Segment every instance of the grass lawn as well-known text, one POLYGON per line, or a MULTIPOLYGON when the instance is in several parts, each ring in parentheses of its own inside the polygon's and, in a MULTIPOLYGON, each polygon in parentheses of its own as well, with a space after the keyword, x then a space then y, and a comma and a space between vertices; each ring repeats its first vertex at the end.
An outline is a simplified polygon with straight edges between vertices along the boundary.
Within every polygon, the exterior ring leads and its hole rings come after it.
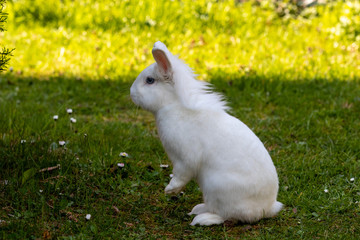
POLYGON ((341 235, 345 239, 354 239, 359 235, 360 193, 359 178, 360 164, 359 159, 360 91, 359 82, 327 81, 322 80, 287 82, 262 79, 237 79, 233 83, 214 78, 215 87, 226 94, 234 113, 255 131, 269 149, 278 171, 280 182, 279 200, 287 205, 278 217, 250 225, 228 223, 212 227, 192 227, 188 225, 191 220, 186 214, 193 206, 201 201, 201 195, 195 183, 189 184, 182 195, 175 197, 166 196, 163 190, 170 178, 171 168, 162 169, 159 164, 169 164, 156 133, 154 122, 150 114, 136 108, 131 102, 128 94, 130 83, 119 81, 83 81, 60 78, 43 81, 35 79, 15 79, 3 77, 0 82, 1 118, 0 164, 1 169, 0 199, 1 230, 3 239, 47 236, 58 237, 74 236, 87 238, 93 236, 118 238, 126 236, 136 238, 209 238, 213 237, 246 238, 334 238, 341 235), (128 159, 118 155, 122 152, 129 153, 128 159), (73 109, 71 116, 66 112, 67 107, 73 109), (85 214, 91 214, 91 219, 86 221, 85 214), (59 115, 58 121, 53 121, 53 115, 59 115), (70 117, 75 118, 77 123, 70 123, 70 117), (66 141, 65 146, 60 146, 58 141, 66 141), (117 167, 117 163, 125 163, 123 168, 117 167), (46 170, 59 164, 60 168, 46 170))
MULTIPOLYGON (((315 15, 287 19, 272 14, 273 8, 253 4, 233 5, 234 2, 183 4, 181 12, 171 5, 152 7, 148 17, 139 15, 150 1, 143 1, 131 14, 126 12, 137 7, 127 1, 122 1, 122 8, 113 7, 108 25, 102 17, 108 10, 100 2, 97 13, 104 22, 81 21, 90 11, 86 1, 65 1, 56 8, 42 7, 46 1, 35 0, 32 7, 25 1, 15 1, 7 7, 10 15, 7 32, 0 35, 7 48, 16 47, 10 65, 13 70, 0 74, 0 239, 7 239, 107 239, 356 239, 360 238, 360 98, 359 49, 360 41, 350 28, 343 28, 339 19, 347 5, 338 2, 343 8, 317 6, 315 15), (195 182, 189 183, 183 193, 176 196, 164 195, 164 189, 170 179, 171 165, 158 138, 152 115, 136 107, 129 98, 129 89, 134 78, 152 59, 150 54, 151 44, 166 33, 174 32, 166 42, 171 51, 177 52, 204 78, 214 84, 216 90, 225 95, 232 109, 231 113, 249 126, 264 143, 271 155, 278 172, 280 184, 278 200, 286 205, 277 217, 252 224, 230 223, 208 227, 190 226, 191 218, 187 213, 203 199, 195 182), (181 23, 191 22, 180 30, 171 25, 165 27, 156 13, 158 8, 169 8, 168 18, 176 18, 181 23), (252 27, 256 19, 271 21, 260 29, 252 27), (241 23, 230 26, 225 24, 227 17, 237 17, 241 23), (127 19, 121 18, 119 30, 110 19, 124 14, 127 19), (329 22, 340 29, 341 35, 324 30, 332 27, 329 22), (218 28, 227 26, 223 34, 217 34, 218 28), (215 13, 228 7, 218 19, 215 13), (160 164, 169 164, 169 168, 161 168, 160 164), (251 22, 244 21, 246 12, 251 22), (191 18, 195 12, 199 13, 195 20, 191 18), (19 12, 28 17, 26 22, 19 12), (70 4, 83 4, 82 8, 70 4), (74 110, 70 115, 66 109, 74 110), (188 35, 189 28, 194 35, 188 35), (186 10, 191 13, 181 15, 186 10), (71 22, 71 17, 79 21, 71 22), (136 40, 135 35, 143 37, 136 40), (121 156, 125 152, 129 157, 121 156)), ((357 17, 348 18, 356 23, 357 17)))

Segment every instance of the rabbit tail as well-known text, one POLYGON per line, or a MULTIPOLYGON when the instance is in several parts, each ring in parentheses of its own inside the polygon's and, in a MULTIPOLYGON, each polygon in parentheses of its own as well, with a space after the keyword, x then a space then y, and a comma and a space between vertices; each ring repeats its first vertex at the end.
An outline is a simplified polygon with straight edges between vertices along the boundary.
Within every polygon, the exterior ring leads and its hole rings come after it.
POLYGON ((281 202, 275 201, 270 210, 266 215, 267 218, 273 217, 273 216, 277 215, 278 212, 283 208, 283 204, 281 202))

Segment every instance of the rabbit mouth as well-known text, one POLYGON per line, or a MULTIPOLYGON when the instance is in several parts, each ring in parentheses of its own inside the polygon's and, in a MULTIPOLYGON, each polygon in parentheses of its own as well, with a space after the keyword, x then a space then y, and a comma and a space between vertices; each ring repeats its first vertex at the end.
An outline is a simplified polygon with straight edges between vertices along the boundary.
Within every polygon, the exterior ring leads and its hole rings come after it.
POLYGON ((131 92, 130 96, 133 102, 137 105, 139 105, 138 99, 136 95, 132 93, 131 92))
POLYGON ((137 105, 138 105, 138 98, 136 94, 135 93, 133 86, 130 88, 130 96, 133 102, 137 105))
POLYGON ((130 96, 133 102, 136 106, 139 106, 144 108, 145 107, 141 105, 143 105, 141 99, 142 98, 138 95, 132 92, 131 92, 130 96))

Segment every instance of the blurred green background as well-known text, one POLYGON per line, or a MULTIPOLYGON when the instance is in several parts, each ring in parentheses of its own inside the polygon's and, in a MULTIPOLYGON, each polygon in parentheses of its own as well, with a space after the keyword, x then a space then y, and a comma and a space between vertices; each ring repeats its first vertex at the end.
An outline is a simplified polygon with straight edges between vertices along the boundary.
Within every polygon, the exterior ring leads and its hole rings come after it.
POLYGON ((154 42, 160 40, 166 43, 170 51, 179 55, 204 79, 219 74, 223 77, 251 75, 264 76, 284 79, 325 78, 350 79, 359 78, 360 66, 359 48, 360 42, 360 4, 358 0, 338 1, 320 1, 305 8, 302 1, 286 1, 269 0, 240 2, 232 0, 216 1, 203 0, 199 1, 140 1, 50 0, 14 0, 7 2, 5 10, 9 15, 6 32, 0 34, 1 43, 9 48, 16 48, 10 65, 16 75, 44 78, 60 75, 61 76, 96 79, 117 79, 127 77, 134 78, 141 70, 152 62, 151 49, 154 42))

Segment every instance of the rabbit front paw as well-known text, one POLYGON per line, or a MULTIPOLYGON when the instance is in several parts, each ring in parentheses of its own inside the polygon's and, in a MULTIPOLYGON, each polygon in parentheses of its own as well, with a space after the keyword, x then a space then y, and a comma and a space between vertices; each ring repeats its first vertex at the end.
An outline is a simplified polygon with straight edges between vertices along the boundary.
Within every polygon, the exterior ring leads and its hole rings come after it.
POLYGON ((177 179, 175 177, 171 179, 170 183, 166 186, 165 191, 166 194, 174 194, 172 193, 176 194, 180 192, 181 190, 185 185, 182 181, 177 179))

